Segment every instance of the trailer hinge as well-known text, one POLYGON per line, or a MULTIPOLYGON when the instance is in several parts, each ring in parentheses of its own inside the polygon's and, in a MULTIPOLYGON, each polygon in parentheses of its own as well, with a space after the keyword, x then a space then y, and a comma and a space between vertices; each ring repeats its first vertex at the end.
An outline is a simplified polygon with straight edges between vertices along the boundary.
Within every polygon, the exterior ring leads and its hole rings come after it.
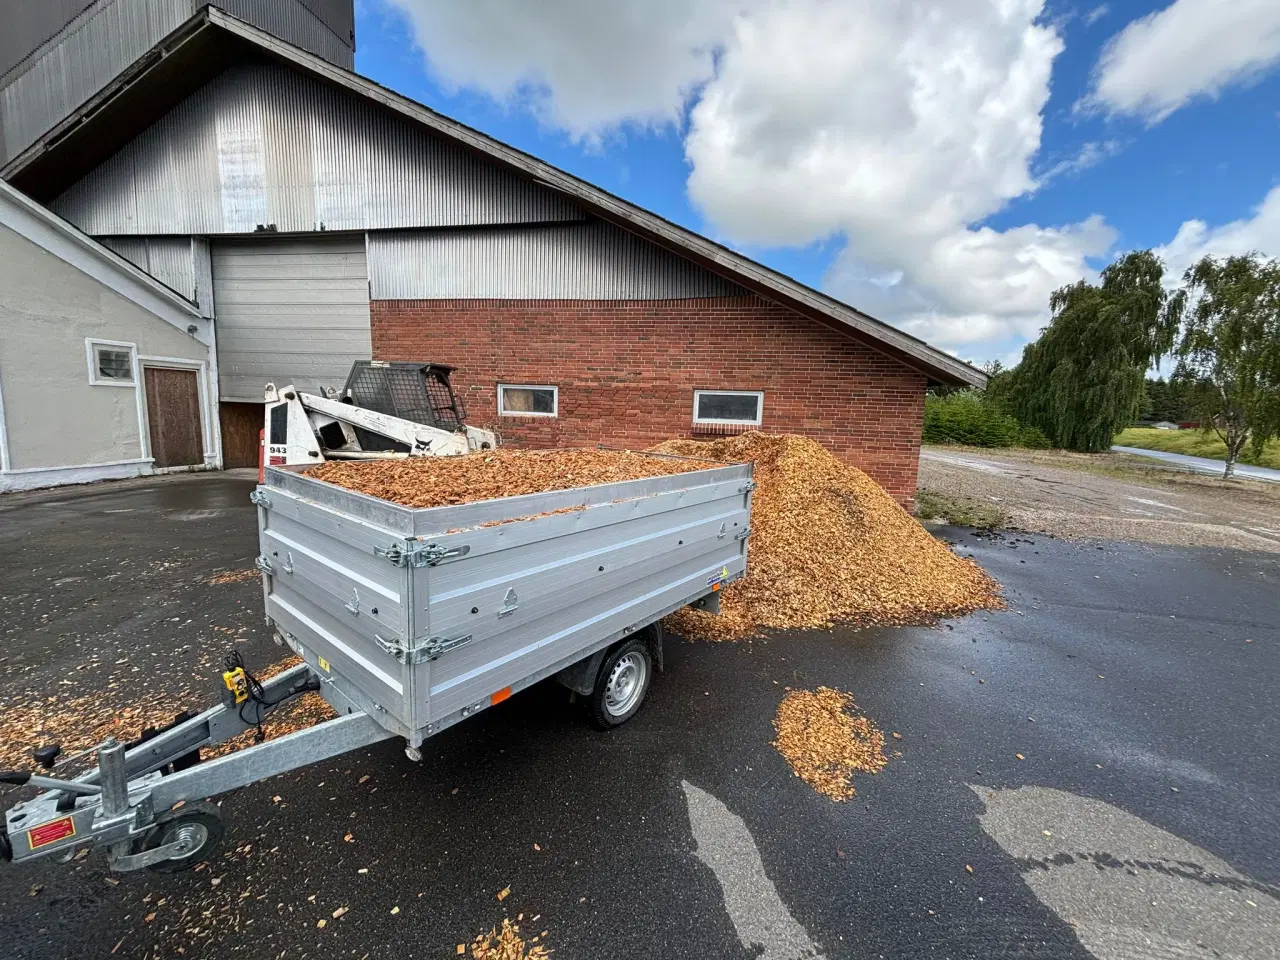
POLYGON ((383 557, 396 566, 418 568, 436 565, 446 560, 458 558, 469 553, 470 547, 466 545, 447 547, 433 542, 414 549, 405 550, 399 543, 386 548, 375 547, 373 551, 376 556, 383 557))
POLYGON ((264 491, 256 489, 250 493, 249 498, 252 504, 259 506, 265 509, 269 509, 271 505, 269 499, 264 491))
POLYGON ((750 480, 738 488, 738 493, 747 493, 753 491, 756 487, 756 483, 754 480, 750 480))
POLYGON ((414 646, 408 646, 402 641, 397 639, 389 640, 375 634, 375 640, 381 649, 395 657, 400 663, 412 665, 435 660, 444 653, 456 649, 473 641, 473 635, 469 634, 451 638, 439 637, 431 637, 414 646))
POLYGON ((734 535, 734 540, 741 541, 746 539, 751 535, 751 531, 750 527, 746 527, 734 535))

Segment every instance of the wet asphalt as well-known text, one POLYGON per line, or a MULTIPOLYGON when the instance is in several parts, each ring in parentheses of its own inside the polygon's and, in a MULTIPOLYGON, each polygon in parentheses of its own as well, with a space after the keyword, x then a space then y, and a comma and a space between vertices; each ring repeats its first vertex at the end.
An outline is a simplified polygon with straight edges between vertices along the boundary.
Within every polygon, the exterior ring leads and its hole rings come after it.
MULTIPOLYGON (((198 872, 109 876, 97 854, 70 864, 0 865, 0 958, 188 957, 448 957, 478 932, 522 913, 525 934, 545 932, 556 958, 799 956, 790 943, 829 957, 1089 957, 1084 916, 1110 926, 1137 923, 1123 901, 1155 899, 1148 877, 1178 884, 1171 926, 1222 910, 1252 956, 1273 956, 1280 932, 1247 911, 1273 908, 1280 888, 1280 557, 1268 553, 1079 542, 942 528, 936 532, 1003 582, 1010 608, 927 629, 807 632, 730 645, 668 641, 666 665, 639 716, 617 732, 597 733, 561 687, 544 683, 434 738, 414 765, 394 740, 221 797, 228 833, 222 855, 198 872), (879 776, 858 778, 856 799, 837 805, 796 780, 771 744, 773 714, 787 687, 847 689, 900 753, 879 776), (1194 861, 1108 853, 1149 832, 1187 843, 1230 866, 1196 872, 1194 861), (1043 884, 1082 864, 1120 885, 1100 904, 1085 884, 1043 884), (1019 814, 984 828, 984 812, 1016 800, 1019 814), (1055 847, 1054 835, 1084 837, 1076 846, 1055 847), (1045 844, 1046 857, 1029 856, 1021 844, 1045 844)), ((244 478, 180 477, 0 498, 0 699, 126 685, 142 699, 153 689, 213 691, 213 665, 232 644, 259 666, 280 658, 263 624, 257 582, 208 584, 210 573, 247 568, 256 552, 255 519, 244 478)), ((1209 941, 1199 955, 1228 955, 1209 941)))

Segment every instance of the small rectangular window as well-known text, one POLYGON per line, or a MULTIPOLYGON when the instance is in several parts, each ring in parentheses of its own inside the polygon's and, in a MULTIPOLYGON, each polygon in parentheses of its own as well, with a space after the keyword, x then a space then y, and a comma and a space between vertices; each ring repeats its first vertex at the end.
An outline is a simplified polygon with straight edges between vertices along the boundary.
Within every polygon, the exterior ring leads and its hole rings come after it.
POLYGON ((498 389, 499 416, 558 416, 558 388, 554 386, 499 384, 498 389))
POLYGON ((694 423, 759 425, 762 423, 763 399, 763 391, 736 391, 694 390, 694 423))
POLYGON ((90 383, 94 385, 108 385, 131 386, 135 384, 133 367, 134 349, 133 344, 88 341, 90 371, 90 383))

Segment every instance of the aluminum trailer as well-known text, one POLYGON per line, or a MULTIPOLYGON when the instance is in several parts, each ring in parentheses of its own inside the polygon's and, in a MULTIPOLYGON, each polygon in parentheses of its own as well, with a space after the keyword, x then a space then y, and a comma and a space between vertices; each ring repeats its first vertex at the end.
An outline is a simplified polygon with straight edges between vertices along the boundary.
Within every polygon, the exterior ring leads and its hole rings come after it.
MULTIPOLYGON (((604 729, 623 723, 638 710, 662 654, 661 618, 687 604, 718 613, 720 588, 745 575, 752 489, 751 464, 730 464, 671 475, 451 506, 411 509, 325 483, 296 468, 270 468, 251 498, 258 508, 261 573, 267 621, 304 662, 260 684, 232 683, 220 705, 126 744, 110 740, 96 748, 98 766, 72 780, 26 771, 0 773, 0 782, 41 786, 44 792, 7 810, 0 855, 19 863, 51 854, 70 859, 83 847, 104 843, 112 869, 182 870, 210 856, 223 833, 219 810, 205 798, 393 737, 402 737, 409 760, 421 761, 423 740, 550 676, 586 698, 593 721, 604 729), (281 704, 308 691, 318 691, 338 713, 334 719, 208 761, 198 752, 254 727, 281 704)), ((40 768, 51 771, 60 751, 51 746, 34 752, 40 768)))

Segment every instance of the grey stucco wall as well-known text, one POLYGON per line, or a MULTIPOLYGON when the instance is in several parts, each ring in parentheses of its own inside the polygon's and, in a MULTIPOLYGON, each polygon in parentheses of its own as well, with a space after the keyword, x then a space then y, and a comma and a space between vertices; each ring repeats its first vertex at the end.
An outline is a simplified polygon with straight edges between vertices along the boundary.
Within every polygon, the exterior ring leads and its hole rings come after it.
POLYGON ((15 232, 0 225, 0 380, 11 470, 106 463, 142 457, 138 410, 142 390, 121 386, 91 386, 84 340, 91 338, 136 343, 138 354, 207 361, 208 349, 198 341, 15 232))

